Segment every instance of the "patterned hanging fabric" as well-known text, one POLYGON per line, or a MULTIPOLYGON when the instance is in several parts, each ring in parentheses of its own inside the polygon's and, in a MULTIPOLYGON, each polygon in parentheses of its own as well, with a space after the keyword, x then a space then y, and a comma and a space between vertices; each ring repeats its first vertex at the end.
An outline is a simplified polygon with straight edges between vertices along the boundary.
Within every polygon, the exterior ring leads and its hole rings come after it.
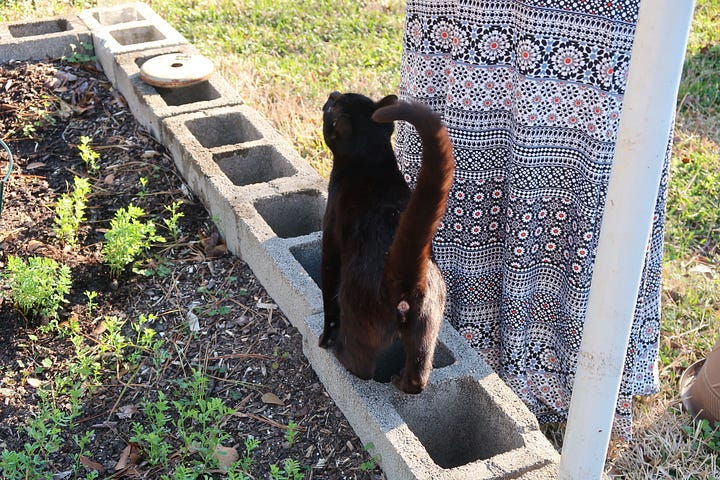
MULTIPOLYGON (((456 159, 456 174, 447 213, 433 245, 436 259, 447 280, 449 296, 447 318, 544 423, 566 420, 583 328, 598 237, 616 139, 640 0, 408 0, 400 88, 401 97, 427 103, 443 115, 453 141, 456 159)), ((615 436, 631 437, 632 395, 656 393, 663 228, 668 167, 666 161, 626 360, 614 427, 615 436)), ((400 124, 396 139, 399 162, 409 184, 414 185, 421 157, 419 138, 408 124, 400 124)))

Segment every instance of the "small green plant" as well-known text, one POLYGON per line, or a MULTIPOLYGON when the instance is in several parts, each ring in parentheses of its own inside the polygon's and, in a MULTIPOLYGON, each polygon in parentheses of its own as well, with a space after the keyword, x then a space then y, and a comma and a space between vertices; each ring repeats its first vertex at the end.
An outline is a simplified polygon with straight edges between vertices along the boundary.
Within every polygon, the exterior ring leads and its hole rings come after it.
POLYGON ((49 97, 43 95, 44 100, 40 106, 30 106, 27 110, 21 117, 24 122, 22 129, 23 135, 31 139, 38 138, 39 129, 40 130, 48 126, 52 126, 56 125, 57 121, 53 114, 53 109, 52 102, 48 100, 49 97))
MULTIPOLYGON (((380 454, 373 455, 368 461, 361 463, 360 467, 361 471, 371 471, 376 468, 380 459, 380 454)), ((364 445, 365 450, 369 453, 375 448, 374 444, 372 442, 368 442, 368 443, 364 445)))
POLYGON ((174 269, 172 262, 166 257, 158 255, 153 258, 146 266, 146 268, 135 270, 139 273, 148 277, 156 276, 160 278, 164 278, 167 277, 173 273, 174 269))
POLYGON ((61 57, 63 62, 70 63, 86 63, 97 60, 94 54, 93 43, 81 42, 79 45, 75 44, 71 44, 70 47, 72 51, 70 55, 61 57))
POLYGON ((19 480, 36 479, 51 480, 53 476, 50 460, 50 456, 60 450, 65 443, 61 436, 62 432, 74 418, 74 412, 68 413, 54 406, 47 391, 43 388, 37 391, 40 399, 38 412, 34 416, 30 417, 22 428, 23 432, 29 439, 21 451, 4 450, 0 458, 0 477, 7 480, 19 480))
POLYGON ((292 420, 291 419, 288 423, 286 431, 284 437, 288 443, 291 448, 296 440, 299 433, 298 431, 298 427, 297 423, 292 420))
POLYGON ((178 436, 184 443, 187 450, 197 452, 206 465, 214 465, 217 461, 215 454, 216 450, 225 440, 229 440, 230 436, 220 428, 224 418, 234 411, 225 405, 223 400, 218 398, 207 398, 207 392, 208 378, 199 370, 195 370, 192 376, 178 382, 186 396, 180 400, 173 402, 178 416, 175 425, 178 436))
POLYGON ((236 463, 239 468, 245 473, 248 473, 249 469, 253 465, 254 461, 252 457, 252 453, 255 449, 259 447, 260 441, 252 436, 248 436, 244 442, 245 451, 243 453, 241 458, 236 463))
MULTIPOLYGON (((706 418, 695 422, 691 425, 685 425, 680 428, 689 438, 693 440, 692 445, 694 449, 699 449, 704 447, 712 451, 716 451, 720 450, 720 422, 716 422, 712 425, 706 418)), ((717 461, 720 462, 720 457, 717 461)))
POLYGON ((105 234, 106 243, 103 247, 103 253, 113 276, 118 276, 122 273, 126 266, 134 262, 141 253, 150 247, 154 243, 166 241, 163 237, 156 235, 156 228, 151 219, 146 222, 139 220, 145 213, 141 208, 131 204, 126 208, 119 209, 110 223, 110 229, 105 234))
POLYGON ((175 201, 169 205, 166 205, 165 208, 170 214, 170 218, 163 219, 164 222, 173 240, 177 243, 179 238, 180 233, 180 229, 178 223, 180 218, 184 217, 184 213, 178 210, 182 203, 183 202, 175 201))
POLYGON ((88 300, 86 305, 87 311, 87 316, 92 319, 92 314, 96 305, 95 300, 99 294, 95 291, 85 291, 84 293, 88 300))
POLYGON ((75 177, 73 189, 70 193, 66 193, 60 196, 55 207, 55 223, 54 232, 63 243, 74 247, 77 243, 77 232, 81 223, 85 220, 86 201, 90 191, 90 185, 87 179, 75 177))
POLYGON ((140 177, 139 180, 140 186, 140 190, 138 193, 138 197, 143 198, 148 194, 147 186, 148 184, 148 179, 145 177, 140 177))
MULTIPOLYGON (((73 455, 74 461, 74 470, 76 473, 83 470, 81 459, 83 457, 89 457, 92 455, 89 449, 95 436, 95 430, 87 430, 81 435, 73 435, 72 439, 77 446, 79 451, 73 455)), ((100 473, 94 470, 87 473, 84 480, 89 480, 97 478, 100 473)))
POLYGON ((59 308, 70 291, 71 281, 71 271, 68 266, 60 264, 53 259, 44 257, 30 257, 26 262, 19 257, 9 256, 7 262, 6 271, 3 276, 9 288, 9 298, 20 310, 25 315, 42 315, 53 319, 57 318, 59 308))
POLYGON ((100 168, 96 161, 100 158, 100 154, 98 153, 90 146, 91 138, 86 136, 80 136, 80 144, 77 145, 81 158, 85 164, 89 174, 94 175, 100 168))
POLYGON ((167 413, 171 406, 169 401, 167 401, 165 395, 162 391, 158 391, 158 399, 153 402, 145 400, 142 405, 144 412, 149 421, 149 426, 144 426, 140 423, 134 422, 132 428, 133 434, 131 441, 142 445, 149 463, 153 466, 167 466, 172 447, 167 441, 169 417, 167 413))
POLYGON ((294 459, 288 458, 285 461, 282 469, 275 464, 270 464, 270 475, 273 480, 301 480, 305 477, 301 471, 300 463, 294 459))

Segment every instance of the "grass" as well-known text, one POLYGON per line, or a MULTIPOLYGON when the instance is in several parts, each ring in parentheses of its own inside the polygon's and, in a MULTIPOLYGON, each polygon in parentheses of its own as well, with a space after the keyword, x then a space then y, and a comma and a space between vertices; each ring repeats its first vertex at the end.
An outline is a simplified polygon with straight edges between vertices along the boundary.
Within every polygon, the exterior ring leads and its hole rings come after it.
MULTIPOLYGON (((661 393, 637 401, 634 442, 614 450, 609 460, 614 472, 623 478, 715 478, 720 477, 718 436, 713 426, 696 424, 680 409, 677 381, 686 367, 705 356, 720 334, 720 62, 720 0, 698 0, 679 97, 668 206, 660 362, 661 393)), ((293 141, 298 151, 323 175, 328 175, 330 162, 320 137, 320 108, 330 90, 361 91, 375 98, 397 90, 404 1, 392 0, 359 2, 347 0, 262 0, 252 1, 208 0, 152 0, 150 5, 210 58, 246 101, 269 119, 280 132, 293 141)), ((13 0, 0 7, 0 20, 46 16, 86 8, 95 2, 13 0)), ((273 476, 284 479, 291 475, 286 464, 284 470, 277 466, 273 476)))

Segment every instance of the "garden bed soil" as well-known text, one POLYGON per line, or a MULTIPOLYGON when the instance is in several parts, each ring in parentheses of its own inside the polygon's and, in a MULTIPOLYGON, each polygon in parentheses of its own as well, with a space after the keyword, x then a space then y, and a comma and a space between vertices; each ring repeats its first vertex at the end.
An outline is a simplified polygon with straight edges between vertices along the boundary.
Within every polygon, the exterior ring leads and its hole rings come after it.
MULTIPOLYGON (((123 98, 94 64, 17 63, 0 66, 0 132, 13 153, 15 165, 4 194, 0 223, 0 276, 10 256, 52 258, 71 268, 72 288, 59 314, 60 326, 76 321, 88 347, 93 346, 109 317, 127 322, 122 332, 130 336, 130 324, 145 315, 162 340, 167 357, 156 370, 149 361, 138 365, 119 363, 123 368, 104 377, 101 383, 88 388, 81 415, 61 433, 65 446, 50 456, 50 469, 64 479, 77 460, 77 448, 72 436, 94 431, 83 466, 100 471, 100 478, 159 478, 173 470, 154 468, 139 455, 130 469, 116 470, 117 464, 131 443, 133 422, 144 423, 143 400, 155 400, 161 390, 171 399, 180 394, 178 381, 199 370, 210 380, 205 395, 221 399, 236 412, 224 418, 223 429, 231 435, 224 445, 242 451, 249 436, 261 442, 252 455, 251 479, 268 479, 268 466, 292 458, 303 466, 305 479, 379 479, 385 477, 371 458, 310 367, 301 350, 301 338, 241 259, 227 254, 215 224, 178 173, 167 151, 136 123, 123 98), (113 213, 131 203, 143 209, 167 241, 150 249, 136 271, 129 267, 118 277, 113 277, 101 251, 113 213), (64 247, 53 231, 55 201, 72 187, 74 176, 88 178, 92 188, 77 248, 64 247), (100 155, 98 173, 89 174, 77 148, 83 135, 90 138, 90 147, 100 155), (181 201, 180 236, 173 240, 163 223, 171 203, 181 201), (289 443, 286 433, 289 421, 297 423, 297 439, 289 443), (87 291, 98 292, 93 305, 89 305, 87 291)), ((75 348, 57 328, 43 328, 48 318, 26 317, 7 299, 8 288, 4 286, 0 300, 0 450, 19 451, 28 440, 22 427, 38 413, 39 391, 66 375, 67 362, 74 360, 75 348)), ((171 445, 171 466, 182 448, 171 431, 165 440, 171 445)), ((7 170, 7 156, 0 157, 0 178, 7 170)), ((53 399, 62 409, 63 397, 53 399)))

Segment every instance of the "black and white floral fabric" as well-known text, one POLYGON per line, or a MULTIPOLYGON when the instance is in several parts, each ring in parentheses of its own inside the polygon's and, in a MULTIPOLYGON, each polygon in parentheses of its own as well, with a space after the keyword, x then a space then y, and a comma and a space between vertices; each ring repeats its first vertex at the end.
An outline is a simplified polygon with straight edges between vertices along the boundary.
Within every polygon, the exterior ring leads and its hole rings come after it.
MULTIPOLYGON (((447 213, 433 245, 436 257, 449 285, 449 321, 530 407, 542 423, 566 419, 586 310, 595 254, 622 105, 639 4, 639 0, 408 0, 402 65, 401 96, 426 103, 441 112, 450 132, 456 154, 456 173, 447 213)), ((627 438, 631 434, 632 395, 656 392, 663 226, 667 172, 662 180, 616 413, 615 434, 627 438)), ((396 140, 400 165, 409 183, 415 182, 421 156, 419 140, 411 126, 400 124, 396 140)))

